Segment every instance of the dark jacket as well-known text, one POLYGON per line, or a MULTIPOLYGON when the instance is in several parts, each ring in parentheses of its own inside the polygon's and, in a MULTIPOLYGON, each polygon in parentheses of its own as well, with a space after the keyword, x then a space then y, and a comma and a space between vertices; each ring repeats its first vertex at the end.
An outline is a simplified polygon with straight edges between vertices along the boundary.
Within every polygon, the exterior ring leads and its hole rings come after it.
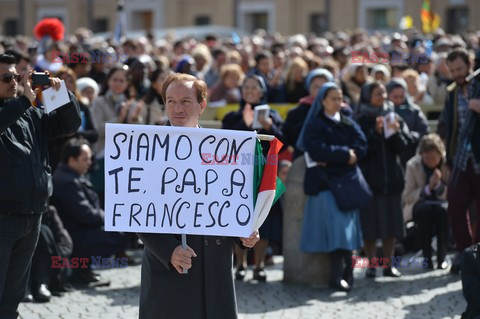
MULTIPOLYGON (((448 94, 445 103, 445 105, 439 120, 438 133, 446 141, 447 161, 448 164, 453 164, 453 159, 457 149, 459 131, 458 110, 458 86, 448 94)), ((472 148, 472 151, 477 161, 480 162, 480 114, 473 111, 475 123, 474 129, 470 140, 472 148)), ((473 85, 479 91, 480 81, 475 81, 473 85)))
POLYGON ((408 101, 400 106, 395 106, 395 111, 405 122, 410 132, 411 136, 413 140, 406 151, 402 154, 400 156, 403 165, 405 166, 409 159, 413 157, 416 153, 417 148, 420 140, 423 136, 429 133, 428 121, 424 114, 418 105, 412 103, 408 101))
POLYGON ((273 76, 273 72, 266 76, 259 71, 256 67, 254 67, 247 72, 247 75, 253 74, 262 77, 267 87, 267 94, 266 99, 268 103, 284 103, 286 98, 285 95, 285 91, 283 85, 272 86, 269 84, 271 79, 273 76))
POLYGON ((304 81, 300 82, 295 82, 293 90, 289 90, 286 85, 284 85, 285 95, 285 102, 290 103, 297 103, 303 98, 310 94, 309 93, 307 89, 306 90, 304 81))
MULTIPOLYGON (((237 318, 237 308, 232 269, 233 265, 233 244, 236 243, 240 248, 245 248, 238 238, 215 236, 187 235, 187 245, 193 249, 198 256, 192 258, 192 267, 188 270, 188 274, 179 274, 170 262, 172 254, 176 247, 181 245, 181 235, 171 234, 137 233, 139 237, 145 245, 142 264, 139 319, 174 318, 211 319, 237 318)), ((165 126, 171 126, 168 121, 165 126)))
POLYGON ((68 231, 64 227, 62 220, 61 220, 55 207, 50 205, 45 213, 42 217, 42 224, 48 226, 52 232, 59 251, 62 257, 69 257, 73 250, 73 243, 70 235, 68 231))
POLYGON ((304 154, 296 149, 296 144, 305 120, 307 116, 312 103, 313 103, 313 99, 312 98, 308 99, 302 99, 297 107, 289 111, 288 113, 282 129, 286 146, 292 146, 294 149, 293 155, 293 159, 294 159, 304 154))
POLYGON ((367 152, 367 141, 364 134, 356 122, 351 118, 341 113, 341 119, 338 123, 329 118, 322 112, 318 116, 312 119, 306 126, 304 139, 305 143, 305 150, 314 161, 326 163, 325 167, 321 166, 317 166, 307 169, 304 182, 304 190, 307 195, 315 195, 324 190, 329 189, 326 183, 322 178, 322 171, 328 175, 342 175, 349 170, 355 169, 355 165, 347 165, 350 158, 350 149, 354 150, 358 159, 363 158, 367 152))
POLYGON ((357 121, 360 125, 367 138, 368 144, 368 151, 366 155, 359 163, 365 178, 374 193, 388 195, 401 194, 404 187, 404 169, 399 157, 402 153, 406 151, 413 140, 404 121, 400 118, 400 130, 389 138, 385 139, 383 134, 378 134, 375 129, 376 118, 374 117, 360 115, 357 121))
POLYGON ((467 302, 467 306, 466 310, 462 315, 461 319, 475 319, 480 317, 480 244, 476 244, 466 249, 465 249, 462 255, 461 270, 461 277, 463 294, 467 302))
MULTIPOLYGON (((252 131, 253 129, 247 126, 243 120, 242 110, 231 112, 226 115, 222 121, 222 129, 228 129, 246 131, 252 131)), ((263 134, 269 134, 274 135, 279 138, 283 140, 283 135, 282 128, 283 122, 279 114, 274 110, 270 108, 270 117, 273 123, 269 131, 264 130, 263 128, 258 130, 258 133, 263 134)))
MULTIPOLYGON (((240 110, 231 112, 226 115, 222 121, 222 129, 238 130, 245 131, 252 131, 253 129, 247 126, 243 120, 243 110, 241 107, 240 110)), ((283 144, 284 138, 282 130, 283 123, 282 119, 278 113, 274 110, 270 108, 270 117, 272 120, 272 125, 269 131, 264 130, 263 128, 258 130, 257 133, 261 134, 265 134, 272 135, 278 138, 283 144)), ((269 142, 265 141, 262 141, 262 145, 264 154, 266 155, 268 151, 269 146, 269 142)))
POLYGON ((71 134, 54 137, 49 140, 49 154, 50 164, 53 173, 56 169, 61 160, 61 153, 63 146, 69 139, 74 138, 85 138, 92 146, 98 139, 98 133, 94 126, 89 107, 79 101, 79 105, 81 113, 82 121, 81 127, 75 133, 71 134))
MULTIPOLYGON (((294 149, 293 156, 293 160, 298 157, 303 155, 303 153, 297 149, 296 145, 305 120, 308 114, 310 108, 314 100, 314 97, 308 96, 301 99, 299 104, 296 108, 292 109, 288 112, 287 116, 282 128, 283 134, 283 141, 286 146, 292 146, 294 149)), ((351 116, 352 112, 350 106, 346 107, 342 107, 341 112, 346 116, 351 116)))
POLYGON ((84 234, 86 229, 98 228, 102 228, 104 224, 104 213, 100 206, 99 198, 91 183, 68 166, 64 164, 60 164, 54 174, 53 179, 54 192, 52 198, 52 204, 56 207, 65 227, 69 232, 74 240, 74 242, 84 234))
POLYGON ((0 213, 18 213, 25 214, 45 212, 47 199, 52 193, 51 171, 48 158, 48 138, 72 133, 77 130, 81 122, 78 102, 73 94, 69 93, 71 102, 48 115, 41 109, 32 107, 27 97, 23 96, 14 99, 0 100, 0 213))
POLYGON ((187 235, 187 245, 195 251, 198 257, 192 257, 192 268, 188 269, 188 274, 179 274, 170 263, 171 256, 175 248, 181 244, 180 236, 167 234, 138 234, 139 238, 145 243, 145 248, 142 265, 139 319, 171 318, 214 319, 237 318, 234 281, 232 273, 233 253, 233 247, 234 239, 229 237, 205 236, 195 236, 187 235))

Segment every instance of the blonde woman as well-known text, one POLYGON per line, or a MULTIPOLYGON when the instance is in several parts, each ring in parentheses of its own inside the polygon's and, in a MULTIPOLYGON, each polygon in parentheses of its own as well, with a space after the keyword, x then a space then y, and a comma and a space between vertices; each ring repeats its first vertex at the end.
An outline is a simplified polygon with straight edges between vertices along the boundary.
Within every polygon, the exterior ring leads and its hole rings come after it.
POLYGON ((443 142, 437 134, 428 134, 421 139, 418 154, 408 161, 406 170, 405 185, 402 196, 403 206, 403 213, 405 221, 413 219, 419 228, 419 234, 421 234, 421 239, 423 254, 428 264, 428 268, 433 269, 431 240, 434 235, 437 236, 437 264, 439 269, 445 269, 449 266, 445 260, 447 246, 448 224, 446 195, 447 191, 448 171, 445 155, 445 148, 443 142))
POLYGON ((298 103, 300 99, 308 95, 309 93, 305 87, 305 79, 308 73, 309 69, 308 65, 302 57, 297 57, 292 60, 287 68, 285 79, 285 96, 286 102, 291 103, 298 103))
POLYGON ((432 97, 427 93, 426 88, 421 82, 419 73, 415 70, 411 69, 406 69, 402 74, 403 79, 406 81, 407 85, 408 92, 414 103, 421 105, 433 105, 434 101, 432 97))
POLYGON ((209 102, 216 102, 223 101, 228 104, 231 103, 239 103, 241 98, 240 87, 245 75, 240 66, 237 64, 230 63, 222 66, 220 72, 220 81, 216 82, 218 83, 212 87, 209 96, 209 102))

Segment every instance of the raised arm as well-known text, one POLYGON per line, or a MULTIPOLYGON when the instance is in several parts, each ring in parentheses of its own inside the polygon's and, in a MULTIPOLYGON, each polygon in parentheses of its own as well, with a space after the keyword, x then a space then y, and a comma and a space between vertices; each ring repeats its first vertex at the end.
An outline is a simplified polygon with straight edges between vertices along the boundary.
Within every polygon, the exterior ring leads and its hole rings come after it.
POLYGON ((11 99, 6 102, 3 107, 0 107, 0 135, 6 130, 20 118, 26 111, 31 105, 30 101, 26 96, 22 96, 18 99, 11 99))
POLYGON ((75 96, 70 92, 68 92, 70 98, 70 102, 55 111, 53 115, 48 117, 48 133, 50 137, 53 137, 75 133, 81 125, 81 121, 80 110, 79 104, 75 96))

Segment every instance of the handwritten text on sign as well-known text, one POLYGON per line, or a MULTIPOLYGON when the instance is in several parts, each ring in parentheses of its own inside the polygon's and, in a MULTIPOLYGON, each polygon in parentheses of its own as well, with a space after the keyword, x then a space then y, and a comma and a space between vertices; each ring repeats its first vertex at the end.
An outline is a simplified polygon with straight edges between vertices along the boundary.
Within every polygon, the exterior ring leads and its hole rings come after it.
POLYGON ((105 230, 110 231, 139 232, 235 236, 247 237, 252 233, 254 225, 253 193, 253 174, 255 139, 255 133, 251 132, 179 127, 114 124, 106 124, 105 170, 105 230))

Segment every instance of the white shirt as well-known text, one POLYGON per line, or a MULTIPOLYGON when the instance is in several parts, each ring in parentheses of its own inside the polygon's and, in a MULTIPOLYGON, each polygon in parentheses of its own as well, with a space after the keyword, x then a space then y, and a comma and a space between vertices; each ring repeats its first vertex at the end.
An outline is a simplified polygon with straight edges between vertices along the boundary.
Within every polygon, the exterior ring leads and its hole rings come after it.
POLYGON ((332 116, 329 115, 325 112, 324 111, 325 116, 337 123, 340 122, 341 118, 340 114, 341 113, 337 112, 332 116))

